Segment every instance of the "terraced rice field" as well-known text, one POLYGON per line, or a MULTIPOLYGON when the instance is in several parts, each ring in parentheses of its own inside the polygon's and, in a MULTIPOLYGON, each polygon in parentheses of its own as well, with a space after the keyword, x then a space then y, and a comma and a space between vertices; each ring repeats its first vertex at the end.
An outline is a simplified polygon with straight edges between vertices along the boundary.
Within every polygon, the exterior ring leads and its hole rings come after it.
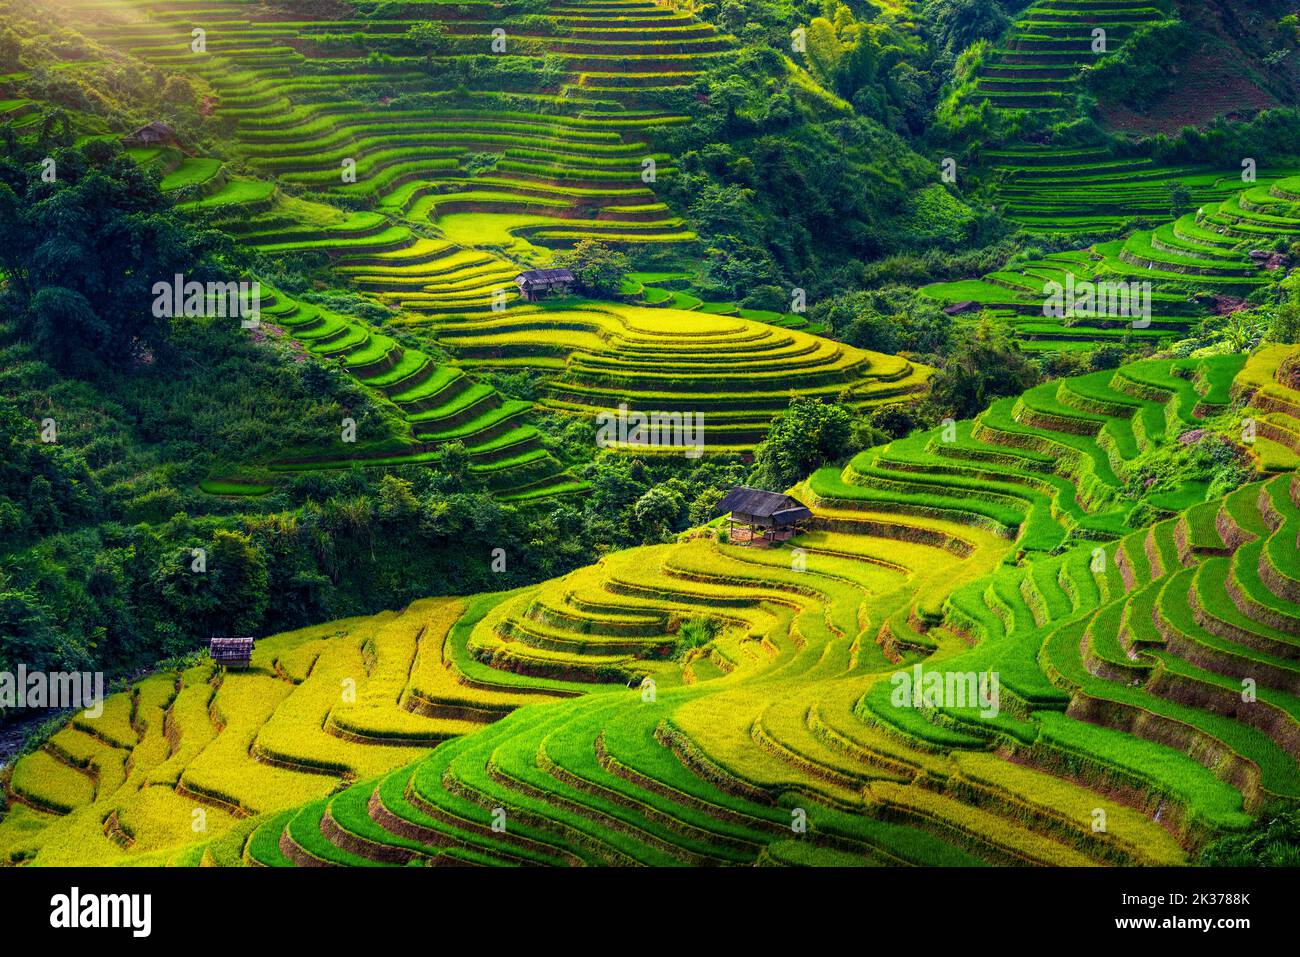
MULTIPOLYGON (((1225 160, 1225 166, 1163 166, 1146 157, 1116 155, 1105 149, 1048 147, 1028 143, 982 152, 977 161, 996 177, 995 198, 1006 217, 1030 232, 1088 235, 1114 234, 1138 224, 1162 221, 1170 215, 1172 188, 1182 186, 1194 206, 1227 201, 1243 185, 1239 158, 1225 160)), ((1167 23, 1177 16, 1172 4, 1150 0, 1037 0, 1021 13, 978 70, 968 96, 973 103, 987 103, 998 110, 1030 117, 1038 124, 1060 122, 1080 113, 1076 99, 1083 91, 1081 76, 1105 54, 1118 52, 1137 30, 1167 23), (1097 30, 1105 32, 1105 46, 1094 48, 1097 30)), ((1294 174, 1295 170, 1260 171, 1259 185, 1294 174)))
POLYGON ((801 316, 738 309, 642 286, 645 307, 576 301, 537 305, 520 302, 513 279, 522 267, 547 260, 552 248, 588 238, 636 248, 695 240, 654 195, 653 184, 673 176, 672 160, 647 146, 647 130, 687 121, 654 105, 729 53, 730 39, 691 15, 639 0, 555 5, 541 18, 507 13, 485 4, 423 4, 416 19, 407 8, 360 6, 356 20, 285 19, 241 2, 108 4, 77 1, 94 38, 160 66, 188 71, 214 90, 217 115, 235 121, 230 164, 169 149, 136 150, 137 159, 156 164, 182 208, 213 222, 265 255, 324 252, 339 278, 398 313, 392 327, 452 352, 453 364, 439 364, 363 321, 284 299, 269 317, 314 355, 333 360, 392 406, 411 430, 403 446, 353 454, 338 448, 310 450, 270 466, 272 471, 418 461, 444 442, 458 439, 468 446, 476 470, 506 498, 527 499, 582 490, 539 445, 528 404, 504 399, 472 376, 475 371, 531 369, 544 376, 542 408, 589 418, 627 406, 631 412, 705 415, 709 451, 749 452, 793 392, 831 397, 845 392, 854 406, 901 400, 924 386, 929 370, 819 339, 801 316), (490 58, 496 28, 504 30, 507 55, 555 70, 554 83, 497 90, 445 90, 430 78, 490 58), (409 28, 431 20, 446 32, 445 44, 431 56, 405 37, 409 28), (192 52, 191 29, 205 29, 206 51, 192 52))
POLYGON ((338 362, 343 370, 397 411, 410 433, 409 443, 401 448, 352 454, 343 451, 286 459, 269 465, 273 474, 364 465, 378 467, 417 463, 434 454, 441 445, 454 441, 462 443, 469 455, 471 472, 509 501, 580 492, 587 486, 564 472, 558 462, 541 447, 539 432, 525 419, 533 407, 529 402, 507 399, 454 366, 439 363, 418 350, 409 349, 358 320, 352 320, 324 308, 281 297, 262 310, 264 320, 299 343, 308 353, 338 362))
POLYGON ((1090 348, 1094 343, 1130 338, 1155 342, 1184 334, 1205 316, 1232 308, 1275 277, 1268 258, 1277 242, 1293 243, 1300 234, 1300 178, 1292 177, 1236 192, 1223 202, 1213 202, 1152 230, 1136 230, 1125 239, 1097 244, 1084 251, 1053 254, 975 280, 932 284, 922 292, 945 302, 972 301, 1011 324, 1025 349, 1037 350, 1090 348), (1143 283, 1151 283, 1150 322, 1112 314, 1090 315, 1083 312, 1058 318, 1045 315, 1048 283, 1065 286, 1072 274, 1077 283, 1111 282, 1125 284, 1131 290, 1143 283))
POLYGON ((214 673, 208 666, 152 677, 109 702, 101 720, 78 719, 14 768, 0 853, 35 863, 121 860, 263 865, 490 864, 1183 864, 1209 836, 1242 827, 1269 797, 1300 798, 1296 696, 1300 688, 1300 484, 1292 473, 1266 474, 1217 501, 1195 488, 1167 489, 1157 523, 1131 530, 1116 483, 1133 452, 1224 416, 1231 394, 1300 437, 1300 394, 1290 387, 1287 356, 1263 351, 1249 360, 1151 361, 1053 384, 955 427, 956 439, 922 435, 864 453, 843 471, 816 474, 797 493, 815 506, 812 526, 785 548, 733 546, 708 527, 676 543, 613 553, 595 565, 514 593, 420 602, 406 610, 283 635, 260 643, 249 672, 214 673), (913 669, 999 677, 999 706, 897 701, 894 675, 913 669), (207 833, 191 830, 191 808, 207 810, 207 833), (1254 681, 1255 700, 1242 699, 1243 679, 1254 681))
POLYGON ((1038 0, 1017 16, 1012 28, 995 47, 979 71, 975 85, 975 95, 1004 110, 1023 110, 1053 114, 1064 113, 1072 109, 1078 75, 1102 56, 1116 51, 1140 28, 1165 22, 1173 17, 1172 5, 1158 0, 1038 0), (1104 45, 1098 45, 1097 31, 1104 31, 1104 45))
MULTIPOLYGON (((1081 236, 1121 232, 1135 224, 1145 225, 1169 219, 1175 187, 1185 189, 1189 206, 1197 207, 1229 200, 1243 188, 1241 167, 1163 166, 1146 157, 1116 156, 1102 149, 1050 150, 1038 146, 986 151, 980 159, 998 178, 994 197, 1008 219, 1030 232, 1075 234, 1081 236)), ((1292 169, 1260 171, 1257 185, 1265 187, 1296 172, 1292 169)))
POLYGON ((905 400, 923 388, 932 370, 896 357, 866 351, 795 330, 748 319, 701 312, 589 302, 573 307, 523 313, 513 311, 488 319, 447 322, 438 327, 437 338, 467 369, 479 366, 535 369, 547 375, 542 407, 580 416, 617 415, 620 404, 637 413, 701 417, 706 451, 747 451, 763 437, 772 419, 788 404, 791 393, 833 399, 840 396, 854 408, 905 400))
POLYGON ((362 203, 375 214, 325 230, 310 222, 285 230, 273 198, 251 197, 247 179, 231 177, 202 198, 207 209, 223 208, 252 244, 271 250, 324 248, 360 270, 360 282, 423 295, 439 311, 489 307, 498 286, 512 298, 514 266, 501 252, 544 257, 547 249, 589 237, 617 244, 675 244, 695 238, 655 195, 651 184, 674 175, 670 159, 646 146, 646 130, 688 120, 655 106, 658 93, 682 86, 730 50, 728 39, 694 17, 637 0, 553 6, 543 18, 505 13, 488 4, 420 4, 418 19, 406 8, 379 9, 359 4, 357 20, 284 19, 250 3, 77 3, 94 38, 155 64, 190 71, 215 91, 218 115, 236 120, 235 154, 260 176, 274 179, 288 191, 355 208, 362 203), (450 90, 430 78, 495 58, 545 77, 521 88, 505 79, 499 89, 450 90), (449 262, 429 255, 421 236, 445 226, 448 235, 459 235, 464 216, 476 219, 472 245, 497 245, 490 253, 449 262), (440 26, 445 40, 433 54, 405 35, 410 27, 430 22, 440 26), (206 50, 191 50, 191 30, 206 30, 206 50), (428 265, 396 275, 363 268, 428 265))
MULTIPOLYGON (((838 507, 855 504, 908 514, 941 515, 1015 539, 1021 553, 1051 554, 1075 539, 1104 540, 1125 534, 1138 501, 1127 481, 1133 463, 1142 452, 1171 443, 1228 409, 1231 383, 1246 361, 1239 355, 1203 360, 1149 360, 1098 373, 1048 382, 1014 398, 997 400, 972 421, 942 426, 859 454, 842 471, 826 468, 811 476, 807 489, 820 505, 838 507)), ((1204 497, 1204 488, 1192 482, 1152 491, 1145 504, 1170 516, 1204 497)))

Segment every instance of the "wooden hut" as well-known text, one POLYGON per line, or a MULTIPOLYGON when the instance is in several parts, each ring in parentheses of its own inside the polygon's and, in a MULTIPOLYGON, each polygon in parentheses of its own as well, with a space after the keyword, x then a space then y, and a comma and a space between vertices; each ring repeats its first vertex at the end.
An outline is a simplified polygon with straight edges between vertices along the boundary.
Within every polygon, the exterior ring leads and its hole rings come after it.
POLYGON ((249 666, 254 646, 254 639, 250 637, 221 638, 215 637, 210 639, 210 655, 214 662, 224 667, 231 668, 245 668, 249 666))
POLYGON ((786 541, 803 530, 801 524, 811 518, 812 511, 792 496, 741 486, 732 489, 716 506, 714 514, 729 513, 728 533, 730 541, 741 544, 758 544, 762 546, 786 541))
POLYGON ((173 129, 168 125, 159 121, 153 121, 137 129, 124 137, 122 142, 126 148, 163 146, 180 147, 180 143, 173 129))
POLYGON ((566 295, 577 280, 571 270, 562 268, 533 269, 521 273, 514 279, 524 299, 531 302, 552 294, 566 295))
POLYGON ((968 300, 966 301, 960 301, 944 307, 943 311, 950 316, 962 314, 976 309, 980 306, 978 302, 968 300))

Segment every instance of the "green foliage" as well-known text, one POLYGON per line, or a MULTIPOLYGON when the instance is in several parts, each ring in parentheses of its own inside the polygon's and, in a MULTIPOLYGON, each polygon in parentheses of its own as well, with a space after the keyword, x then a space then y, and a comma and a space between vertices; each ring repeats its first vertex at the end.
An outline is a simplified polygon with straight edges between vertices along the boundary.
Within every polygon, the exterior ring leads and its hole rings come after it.
POLYGON ((637 500, 633 510, 633 516, 643 531, 643 540, 647 543, 670 540, 673 530, 683 524, 688 515, 686 498, 681 490, 666 484, 650 488, 637 500))
POLYGON ((1170 197, 1170 212, 1172 217, 1176 219, 1190 210, 1193 201, 1191 192, 1182 182, 1172 181, 1167 184, 1170 197))
POLYGON ((22 39, 10 27, 0 28, 0 72, 10 72, 19 70, 22 66, 22 39))
POLYGON ((1243 833, 1226 835, 1208 845, 1201 853, 1200 864, 1209 867, 1300 867, 1300 810, 1293 806, 1275 804, 1264 808, 1256 819, 1243 833))
POLYGON ((1224 157, 1251 157, 1260 165, 1285 165, 1293 163, 1300 155, 1300 111, 1292 106, 1262 111, 1247 120, 1231 122, 1223 118, 1217 118, 1203 127, 1185 127, 1174 138, 1158 134, 1145 144, 1154 159, 1162 163, 1170 164, 1199 162, 1221 164, 1224 157))
POLYGON ((449 48, 449 38, 445 28, 441 22, 434 20, 422 20, 410 25, 403 37, 417 53, 424 56, 431 62, 434 57, 445 54, 449 48))
MULTIPOLYGON (((0 396, 0 551, 40 535, 49 534, 93 518, 104 510, 104 493, 81 455, 58 444, 38 441, 38 425, 24 417, 10 401, 0 396)), ((57 419, 53 424, 57 436, 57 419)))
POLYGON ((679 629, 675 646, 671 656, 672 660, 680 661, 692 650, 706 645, 716 637, 721 628, 720 622, 715 618, 702 617, 684 620, 679 629))
POLYGON ((165 655, 183 654, 194 642, 194 636, 234 636, 258 633, 269 601, 266 557, 246 533, 217 529, 210 541, 176 552, 164 554, 152 577, 151 588, 158 596, 161 614, 158 626, 165 636, 160 645, 165 655), (196 548, 206 553, 201 565, 197 565, 196 548))
POLYGON ((933 42, 944 59, 952 61, 976 44, 997 39, 1010 27, 1011 20, 999 0, 927 0, 922 10, 933 42))
POLYGON ((1300 343, 1300 274, 1294 274, 1280 284, 1282 299, 1273 311, 1267 338, 1273 342, 1289 344, 1300 343))
POLYGON ((822 466, 841 459, 852 452, 852 416, 845 408, 806 397, 796 397, 771 427, 765 440, 755 449, 754 470, 750 480, 754 485, 772 490, 783 490, 822 466))
POLYGON ((1198 484, 1206 489, 1206 497, 1212 499, 1230 492, 1251 480, 1253 468, 1240 448, 1211 432, 1199 433, 1189 433, 1187 441, 1161 444, 1145 451, 1129 465, 1122 495, 1134 501, 1158 492, 1173 492, 1190 484, 1198 484))
POLYGON ((1192 48, 1194 38, 1191 28, 1182 20, 1165 20, 1141 26, 1118 48, 1102 57, 1094 66, 1084 72, 1084 85, 1101 99, 1138 108, 1146 107, 1174 89, 1177 84, 1177 64, 1187 57, 1192 48))
POLYGON ((906 215, 899 224, 906 248, 953 248, 970 238, 978 218, 977 214, 942 185, 935 183, 920 189, 912 199, 906 215))
POLYGON ((737 461, 713 460, 706 459, 694 464, 678 459, 653 458, 646 460, 619 455, 605 455, 581 468, 580 476, 591 485, 580 509, 568 508, 565 514, 594 541, 622 546, 667 541, 690 526, 702 524, 711 518, 711 510, 727 489, 746 481, 748 469, 737 461))
POLYGON ((1036 384, 1040 375, 1036 368, 1023 354, 1004 326, 984 316, 980 321, 964 330, 957 338, 957 345, 932 383, 931 402, 954 418, 969 418, 977 414, 996 398, 1017 395, 1036 384))
POLYGON ((815 104, 793 80, 787 62, 771 48, 746 45, 725 65, 703 75, 675 105, 692 113, 693 124, 660 130, 658 142, 677 159, 678 174, 662 183, 662 193, 684 213, 706 244, 702 291, 732 301, 742 301, 760 287, 804 288, 814 300, 835 290, 840 270, 916 246, 907 224, 932 233, 940 244, 969 238, 959 200, 941 209, 916 196, 938 179, 935 167, 912 150, 894 130, 907 128, 913 106, 923 117, 925 93, 908 93, 899 71, 912 62, 903 40, 895 46, 878 25, 854 23, 844 7, 837 4, 839 21, 821 20, 809 36, 809 55, 830 71, 826 82, 857 109, 834 111, 819 99, 815 104))
POLYGON ((172 211, 153 174, 147 173, 114 148, 98 142, 74 149, 66 129, 27 144, 10 135, 0 143, 0 268, 8 279, 1 304, 15 318, 19 330, 60 368, 86 375, 108 366, 125 366, 160 347, 169 332, 169 322, 152 309, 154 284, 180 274, 199 282, 236 280, 238 275, 216 255, 229 245, 218 233, 196 231, 172 211), (55 160, 55 182, 42 179, 45 156, 55 160))
POLYGON ((618 296, 629 268, 629 262, 626 254, 594 239, 582 239, 570 250, 559 253, 553 258, 552 266, 571 269, 583 290, 594 297, 611 299, 618 296))
POLYGON ((938 302, 915 294, 913 290, 896 285, 876 291, 852 293, 823 300, 815 304, 809 314, 814 321, 828 325, 835 337, 857 347, 887 353, 907 352, 938 355, 947 348, 952 334, 953 319, 944 313, 938 302))

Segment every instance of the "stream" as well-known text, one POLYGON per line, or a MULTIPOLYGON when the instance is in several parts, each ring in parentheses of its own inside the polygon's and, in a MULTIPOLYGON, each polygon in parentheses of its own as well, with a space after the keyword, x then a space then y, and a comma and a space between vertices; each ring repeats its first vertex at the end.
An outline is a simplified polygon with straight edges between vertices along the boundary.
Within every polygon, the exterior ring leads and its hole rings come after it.
POLYGON ((41 711, 33 714, 9 720, 0 725, 0 770, 6 767, 21 747, 27 736, 33 729, 54 715, 54 711, 41 711))

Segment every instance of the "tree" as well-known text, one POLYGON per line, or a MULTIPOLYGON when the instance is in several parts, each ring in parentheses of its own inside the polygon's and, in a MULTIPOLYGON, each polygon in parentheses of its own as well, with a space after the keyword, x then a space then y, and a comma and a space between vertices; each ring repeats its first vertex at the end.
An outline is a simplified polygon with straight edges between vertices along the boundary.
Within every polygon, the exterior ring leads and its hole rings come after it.
POLYGON ((686 499, 680 492, 666 485, 659 485, 651 488, 638 499, 634 507, 634 516, 642 532, 642 541, 647 544, 663 542, 671 538, 673 532, 680 529, 688 514, 686 499))
POLYGON ((267 560, 249 535, 231 530, 216 530, 210 542, 202 545, 202 559, 196 548, 169 549, 153 572, 153 582, 161 610, 160 620, 168 634, 164 643, 168 652, 176 653, 214 636, 236 636, 259 632, 269 600, 267 560))
POLYGON ((419 501, 413 491, 411 482, 398 476, 387 474, 381 479, 379 491, 379 516, 382 521, 398 526, 404 526, 414 518, 419 510, 419 501))
POLYGON ((0 29, 0 72, 13 72, 21 69, 22 39, 11 29, 7 27, 0 29))
POLYGON ((583 239, 571 250, 557 254, 552 261, 555 268, 569 268, 585 292, 596 298, 612 298, 620 294, 629 266, 628 256, 597 240, 583 239))
POLYGON ((860 348, 889 353, 903 352, 938 353, 948 347, 953 321, 934 300, 915 295, 913 289, 896 286, 891 286, 881 290, 861 291, 828 298, 817 303, 810 312, 810 317, 816 321, 829 324, 836 338, 860 348))
POLYGON ((852 417, 846 408, 806 397, 794 397, 787 408, 771 427, 765 440, 755 451, 754 468, 750 481, 755 485, 777 491, 788 488, 821 466, 844 457, 852 451, 852 417))
POLYGON ((980 40, 994 40, 1007 30, 1011 22, 1009 17, 998 0, 931 0, 924 6, 924 14, 937 48, 945 57, 954 58, 963 50, 980 40))
POLYGON ((159 95, 159 102, 171 115, 189 119, 198 112, 198 97, 193 85, 189 79, 178 74, 173 74, 167 78, 159 95))
POLYGON ((127 368, 136 357, 162 344, 171 328, 169 318, 155 315, 153 285, 179 274, 200 282, 235 279, 217 254, 233 248, 217 231, 196 229, 178 214, 160 190, 156 173, 144 171, 114 145, 95 140, 73 148, 71 132, 58 114, 49 114, 35 140, 20 142, 10 130, 0 135, 0 272, 8 277, 0 307, 17 318, 19 331, 40 346, 52 363, 67 371, 89 374, 106 367, 127 368))
POLYGON ((213 593, 216 600, 215 624, 213 634, 223 631, 231 635, 244 635, 260 630, 263 616, 269 602, 267 569, 265 557, 247 534, 219 529, 214 535, 209 557, 209 572, 213 577, 213 593))
POLYGON ((1192 204, 1192 195, 1189 189, 1181 182, 1175 181, 1168 184, 1171 214, 1176 219, 1188 212, 1192 204))
POLYGON ((427 62, 431 62, 434 57, 445 54, 449 48, 449 43, 447 31, 441 22, 432 20, 422 20, 410 26, 405 35, 405 39, 410 42, 417 53, 425 57, 427 62))
POLYGON ((981 412, 996 398, 1021 394, 1040 380, 1038 370, 1020 351, 1018 345, 1010 339, 1004 327, 986 316, 959 336, 956 350, 932 383, 931 398, 936 405, 956 418, 969 418, 981 412))
POLYGON ((1284 295, 1282 302, 1275 309, 1268 335, 1270 341, 1286 344, 1300 343, 1300 273, 1284 281, 1281 285, 1284 295))
POLYGON ((26 592, 2 587, 0 581, 0 671, 12 673, 20 663, 34 669, 48 669, 51 665, 60 666, 65 663, 54 661, 51 652, 56 643, 56 632, 54 624, 48 620, 47 612, 36 596, 26 592))

